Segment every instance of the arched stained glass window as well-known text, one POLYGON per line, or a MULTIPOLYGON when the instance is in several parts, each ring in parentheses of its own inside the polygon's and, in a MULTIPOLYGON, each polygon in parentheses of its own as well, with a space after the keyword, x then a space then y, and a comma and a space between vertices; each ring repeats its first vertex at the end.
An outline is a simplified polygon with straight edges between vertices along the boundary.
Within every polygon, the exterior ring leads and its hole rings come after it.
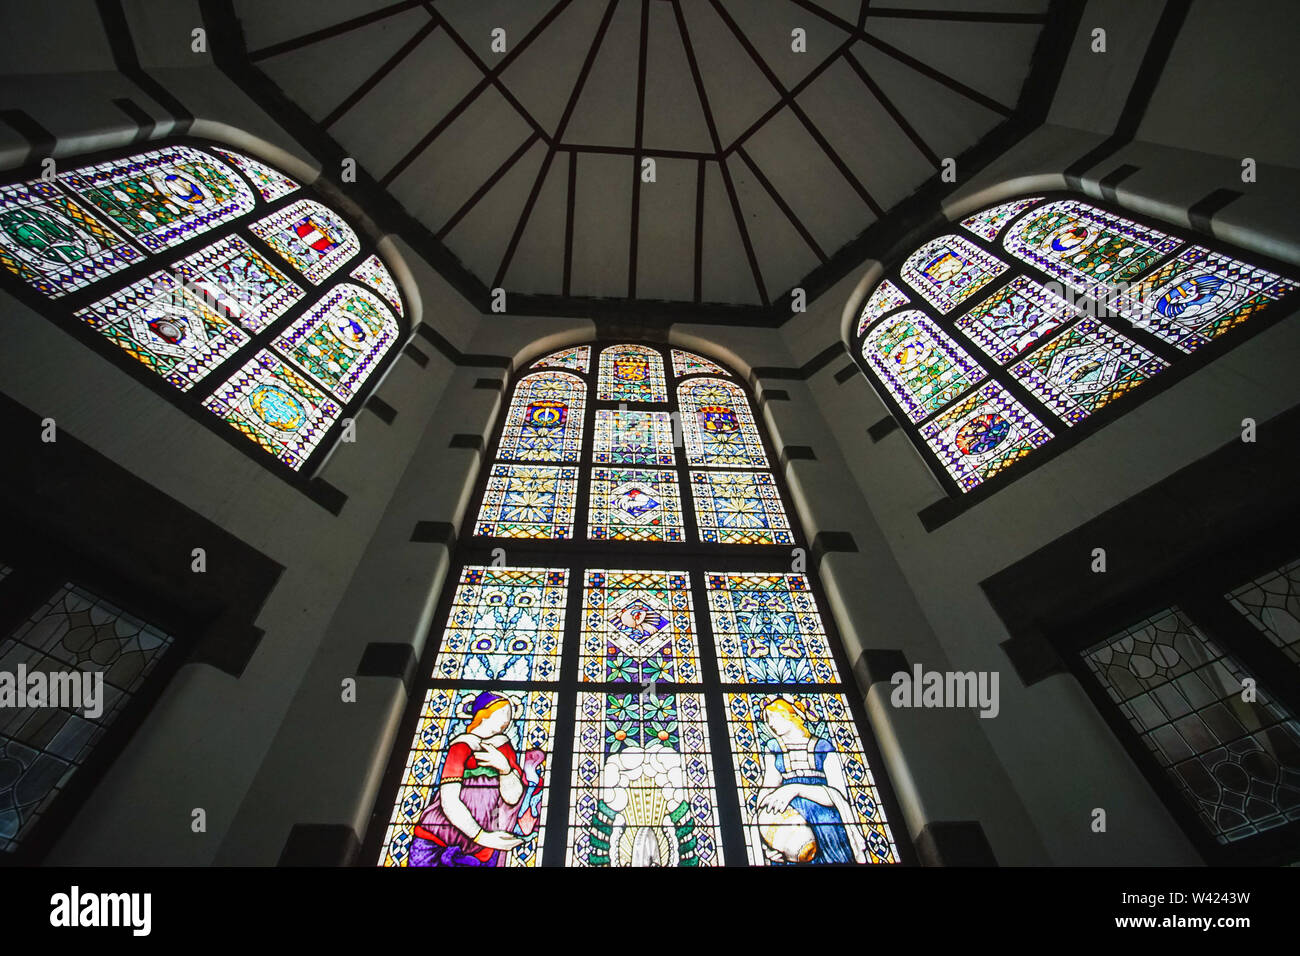
POLYGON ((787 510, 782 476, 767 470, 772 454, 756 425, 747 391, 717 362, 680 350, 612 344, 596 347, 596 373, 587 370, 593 346, 565 349, 538 360, 519 377, 481 483, 471 533, 462 534, 426 652, 423 671, 376 807, 367 845, 372 860, 386 866, 673 866, 848 864, 900 861, 900 850, 891 829, 892 805, 880 769, 815 573, 791 572, 790 549, 809 545, 787 510), (581 439, 575 457, 566 441, 538 441, 535 461, 514 463, 540 382, 573 382, 570 399, 596 388, 588 417, 564 419, 581 439), (671 388, 661 379, 666 357, 674 368, 671 388), (637 407, 628 394, 656 394, 660 396, 637 407))
POLYGON ((406 310, 395 279, 368 241, 308 188, 260 161, 227 148, 189 140, 146 151, 118 151, 98 161, 82 160, 49 179, 32 170, 0 188, 0 274, 13 293, 245 449, 251 450, 289 479, 309 471, 329 447, 345 416, 358 406, 407 333, 406 310))
POLYGON ((1183 240, 1171 229, 1076 198, 1034 196, 999 204, 961 220, 966 236, 948 233, 925 243, 880 280, 863 307, 857 326, 855 351, 884 400, 950 492, 968 493, 1024 459, 1041 446, 1065 447, 1064 434, 1076 441, 1120 412, 1131 393, 1154 378, 1170 383, 1193 367, 1179 360, 1227 334, 1295 290, 1295 281, 1223 250, 1183 240))
POLYGON ((517 384, 507 417, 507 424, 501 440, 499 458, 515 461, 553 461, 576 462, 579 456, 584 421, 586 386, 583 380, 574 375, 556 371, 541 371, 523 378, 517 384))

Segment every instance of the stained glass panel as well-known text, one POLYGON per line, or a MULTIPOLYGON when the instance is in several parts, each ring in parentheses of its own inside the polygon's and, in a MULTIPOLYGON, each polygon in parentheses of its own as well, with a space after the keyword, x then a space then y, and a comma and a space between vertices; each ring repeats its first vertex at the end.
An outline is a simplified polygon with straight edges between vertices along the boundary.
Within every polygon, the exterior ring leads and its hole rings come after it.
POLYGON ((1057 329, 1079 317, 1079 313, 1064 299, 1021 274, 955 320, 956 327, 961 330, 982 350, 1000 364, 1005 364, 1057 329))
POLYGON ((706 574, 706 585, 722 683, 838 683, 839 676, 807 578, 803 574, 718 572, 706 574))
POLYGON ((295 470, 300 469, 342 411, 340 406, 271 352, 262 349, 203 402, 204 406, 251 440, 295 470))
POLYGON ((577 467, 559 467, 497 464, 492 467, 484 494, 474 533, 480 536, 547 539, 569 539, 573 537, 574 514, 578 472, 577 467))
POLYGON ((588 537, 593 540, 680 542, 685 538, 680 495, 676 471, 595 466, 591 469, 588 537))
POLYGON ((690 477, 700 537, 706 543, 739 544, 793 544, 793 535, 773 476, 766 472, 713 472, 691 471, 690 477))
POLYGON ((673 425, 670 413, 623 410, 597 409, 594 436, 593 460, 600 464, 629 465, 662 465, 671 466, 675 464, 673 425))
POLYGON ((728 726, 750 865, 898 863, 899 857, 881 802, 880 794, 845 697, 838 694, 790 694, 774 695, 732 693, 726 694, 728 726))
POLYGON ((402 300, 395 280, 390 272, 377 255, 371 255, 350 272, 350 277, 358 280, 378 292, 391 307, 398 316, 403 316, 402 300))
POLYGON ((306 294, 301 287, 290 280, 235 233, 200 250, 175 264, 174 270, 185 282, 191 294, 201 297, 211 309, 234 320, 249 332, 259 332, 283 315, 306 294))
POLYGON ((1009 268, 1006 264, 962 237, 949 234, 926 243, 904 262, 900 268, 902 278, 940 312, 949 312, 983 288, 1009 268))
POLYGON ((677 391, 687 460, 690 465, 767 467, 768 460, 744 391, 733 383, 714 378, 691 379, 679 386, 677 391))
POLYGON ((681 377, 692 374, 703 373, 727 377, 731 377, 731 373, 705 358, 694 353, 678 349, 671 349, 671 356, 674 377, 681 377))
POLYGON ((74 314, 146 367, 182 391, 187 391, 251 339, 228 318, 211 309, 171 274, 157 272, 74 314))
POLYGON ((8 637, 0 641, 0 673, 45 674, 48 687, 54 675, 77 675, 76 684, 84 696, 89 675, 102 674, 102 687, 81 698, 82 708, 68 708, 10 701, 0 706, 0 825, 0 852, 13 852, 32 831, 107 731, 174 643, 172 637, 72 583, 63 586, 8 637))
POLYGON ((586 384, 576 376, 561 371, 544 371, 529 375, 520 380, 516 386, 499 445, 498 457, 506 460, 577 462, 580 457, 585 409, 586 384))
POLYGON ((1008 221, 1016 217, 1019 213, 1040 201, 1042 197, 1031 197, 993 206, 960 221, 964 228, 990 242, 994 241, 1008 221))
POLYGON ((449 866, 532 867, 540 864, 546 833, 545 824, 557 694, 533 690, 427 689, 378 862, 385 866, 449 866))
POLYGON ((703 694, 689 693, 654 695, 582 693, 578 695, 567 863, 571 866, 625 867, 714 866, 723 864, 715 788, 710 761, 703 694))
POLYGON ((231 163, 251 181, 263 200, 268 203, 287 195, 299 188, 299 184, 288 176, 252 158, 236 152, 215 147, 213 151, 231 163))
POLYGON ((215 157, 187 146, 170 146, 77 169, 58 177, 152 253, 167 249, 253 210, 257 200, 239 175, 215 157))
POLYGON ((564 569, 467 566, 462 569, 434 667, 434 679, 549 681, 558 679, 562 649, 568 574, 564 569))
POLYGON ((1243 585, 1225 596, 1243 615, 1293 662, 1300 665, 1300 561, 1296 561, 1243 585))
POLYGON ((646 684, 657 682, 695 683, 700 680, 698 647, 689 574, 684 571, 592 570, 586 571, 579 674, 582 681, 646 684))
POLYGON ((911 299, 897 286, 887 279, 882 279, 877 285, 863 308, 857 330, 857 335, 862 335, 871 324, 888 312, 910 303, 911 299))
POLYGON ((360 250, 360 243, 355 233, 336 213, 315 201, 303 199, 251 224, 250 230, 266 243, 315 285, 319 285, 360 250))
POLYGON ((1257 312, 1296 289, 1296 284, 1268 271, 1194 245, 1131 288, 1115 302, 1117 310, 1133 320, 1134 324, 1149 331, 1185 352, 1191 352, 1245 321, 1257 312))
POLYGON ((877 325, 863 341, 861 354, 913 422, 918 422, 949 404, 960 394, 985 377, 985 370, 945 332, 921 312, 909 310, 895 315, 877 325))
POLYGON ((1052 438, 1053 433, 1009 394, 998 382, 990 381, 966 398, 924 425, 921 430, 922 436, 962 491, 968 491, 997 474, 1052 438))
POLYGON ((636 345, 620 345, 606 348, 600 354, 598 382, 598 399, 604 401, 649 402, 667 402, 667 393, 662 358, 656 350, 636 345))
POLYGON ((1078 291, 1090 292, 1097 286, 1105 287, 1136 278, 1181 245, 1181 241, 1160 231, 1103 211, 1077 200, 1063 200, 1042 206, 1017 221, 1008 231, 1002 242, 1006 250, 1078 291))
POLYGON ((370 291, 350 284, 341 284, 333 287, 273 341, 272 346, 291 359, 320 385, 345 402, 359 390, 400 334, 396 321, 383 301, 370 291))
POLYGON ((1258 688, 1254 700, 1243 700, 1243 681, 1250 677, 1176 607, 1165 610, 1081 652, 1087 666, 1166 774, 1192 805, 1203 825, 1221 845, 1300 819, 1300 721, 1258 688))
POLYGON ((566 349, 552 353, 534 362, 529 368, 558 368, 585 373, 589 372, 591 351, 591 347, 585 345, 566 349))
POLYGON ((55 298, 84 287, 144 259, 143 254, 80 204, 63 194, 53 182, 32 181, 0 186, 0 264, 49 298, 55 298))

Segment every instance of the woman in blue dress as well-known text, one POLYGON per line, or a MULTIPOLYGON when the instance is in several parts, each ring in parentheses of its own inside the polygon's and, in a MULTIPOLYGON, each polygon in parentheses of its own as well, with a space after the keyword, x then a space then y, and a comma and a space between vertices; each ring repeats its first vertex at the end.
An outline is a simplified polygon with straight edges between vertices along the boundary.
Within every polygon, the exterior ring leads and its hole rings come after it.
POLYGON ((781 696, 763 704, 762 717, 772 737, 767 741, 763 783, 758 796, 754 827, 757 838, 756 844, 771 863, 867 863, 866 842, 848 800, 841 758, 830 741, 813 735, 807 725, 808 717, 801 704, 781 696))

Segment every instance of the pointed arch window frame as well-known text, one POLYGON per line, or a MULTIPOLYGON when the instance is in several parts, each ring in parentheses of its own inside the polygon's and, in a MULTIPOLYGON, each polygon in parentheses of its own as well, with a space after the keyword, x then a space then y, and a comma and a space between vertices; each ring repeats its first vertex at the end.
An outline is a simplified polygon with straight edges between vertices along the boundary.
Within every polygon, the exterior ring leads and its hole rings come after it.
POLYGON ((1152 275, 1194 245, 1270 272, 1300 287, 1300 268, 1273 257, 1237 247, 1194 227, 1187 227, 1125 208, 1118 203, 1071 190, 1041 190, 1011 195, 941 223, 896 250, 858 305, 848 331, 848 350, 855 365, 884 405, 888 416, 869 428, 874 442, 896 429, 903 432, 938 484, 944 495, 917 515, 927 532, 934 530, 1088 438, 1132 410, 1296 311, 1300 296, 1292 291, 1188 354, 1133 323, 1112 307, 1105 313, 1091 296, 1075 293, 1075 304, 1093 308, 1082 316, 1072 316, 1012 358, 1000 363, 958 326, 956 321, 1022 276, 1050 289, 1062 288, 1061 280, 1007 249, 1002 243, 1015 225, 1051 203, 1072 200, 1170 236, 1178 242, 1135 277, 1133 283, 1152 275), (1072 426, 1012 375, 1011 367, 1089 317, 1130 340, 1168 364, 1072 426), (914 422, 862 354, 863 343, 874 330, 906 310, 920 311, 989 373, 938 410, 914 422), (1020 459, 965 491, 925 439, 924 428, 992 382, 997 384, 1054 434, 1020 459), (1004 262, 1007 268, 960 304, 946 312, 939 311, 902 276, 902 265, 925 245, 951 234, 1004 262), (991 240, 961 223, 975 215, 1034 197, 1039 200, 1007 217, 991 240), (876 290, 887 280, 906 297, 866 322, 862 316, 876 290))
MULTIPOLYGON (((337 446, 347 421, 359 415, 415 332, 410 303, 375 236, 313 183, 284 174, 273 161, 232 143, 187 135, 172 135, 122 146, 58 157, 56 169, 60 177, 72 171, 178 146, 201 150, 230 169, 252 194, 253 208, 158 251, 147 249, 129 265, 52 299, 7 269, 0 268, 0 287, 219 438, 328 510, 338 512, 338 494, 319 480, 321 470, 337 446), (159 272, 172 275, 172 265, 234 235, 304 292, 296 302, 254 333, 244 328, 245 340, 206 374, 200 384, 183 392, 76 316, 79 311, 159 272), (204 400, 215 396, 249 363, 315 308, 336 286, 356 285, 386 305, 398 332, 363 378, 359 387, 346 401, 335 396, 290 361, 288 367, 340 408, 338 414, 311 447, 296 470, 205 407, 204 400), (359 246, 324 278, 314 282, 254 232, 252 225, 305 199, 321 204, 352 231, 359 246), (226 153, 244 156, 297 183, 297 188, 265 201, 256 180, 226 153), (392 278, 399 304, 363 279, 353 275, 375 256, 392 278)), ((42 179, 44 157, 34 157, 21 166, 0 172, 0 187, 42 179)), ((96 209, 96 218, 109 224, 120 238, 130 236, 96 209)), ((288 353, 270 352, 282 364, 288 353)))

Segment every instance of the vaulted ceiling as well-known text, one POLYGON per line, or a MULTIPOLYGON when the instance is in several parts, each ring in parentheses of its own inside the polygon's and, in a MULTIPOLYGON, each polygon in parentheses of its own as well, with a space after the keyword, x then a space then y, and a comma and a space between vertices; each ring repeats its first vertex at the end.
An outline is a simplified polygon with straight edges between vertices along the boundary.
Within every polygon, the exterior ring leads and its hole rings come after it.
POLYGON ((1023 120, 1034 52, 1059 15, 1045 0, 833 0, 450 0, 377 4, 353 0, 235 1, 248 59, 345 155, 356 158, 366 180, 397 203, 481 286, 600 310, 660 299, 682 306, 716 302, 770 312, 793 287, 815 285, 843 262, 867 229, 925 184, 938 184, 941 160, 960 156, 1001 124, 1023 120), (646 181, 646 158, 654 160, 653 181, 646 181))

